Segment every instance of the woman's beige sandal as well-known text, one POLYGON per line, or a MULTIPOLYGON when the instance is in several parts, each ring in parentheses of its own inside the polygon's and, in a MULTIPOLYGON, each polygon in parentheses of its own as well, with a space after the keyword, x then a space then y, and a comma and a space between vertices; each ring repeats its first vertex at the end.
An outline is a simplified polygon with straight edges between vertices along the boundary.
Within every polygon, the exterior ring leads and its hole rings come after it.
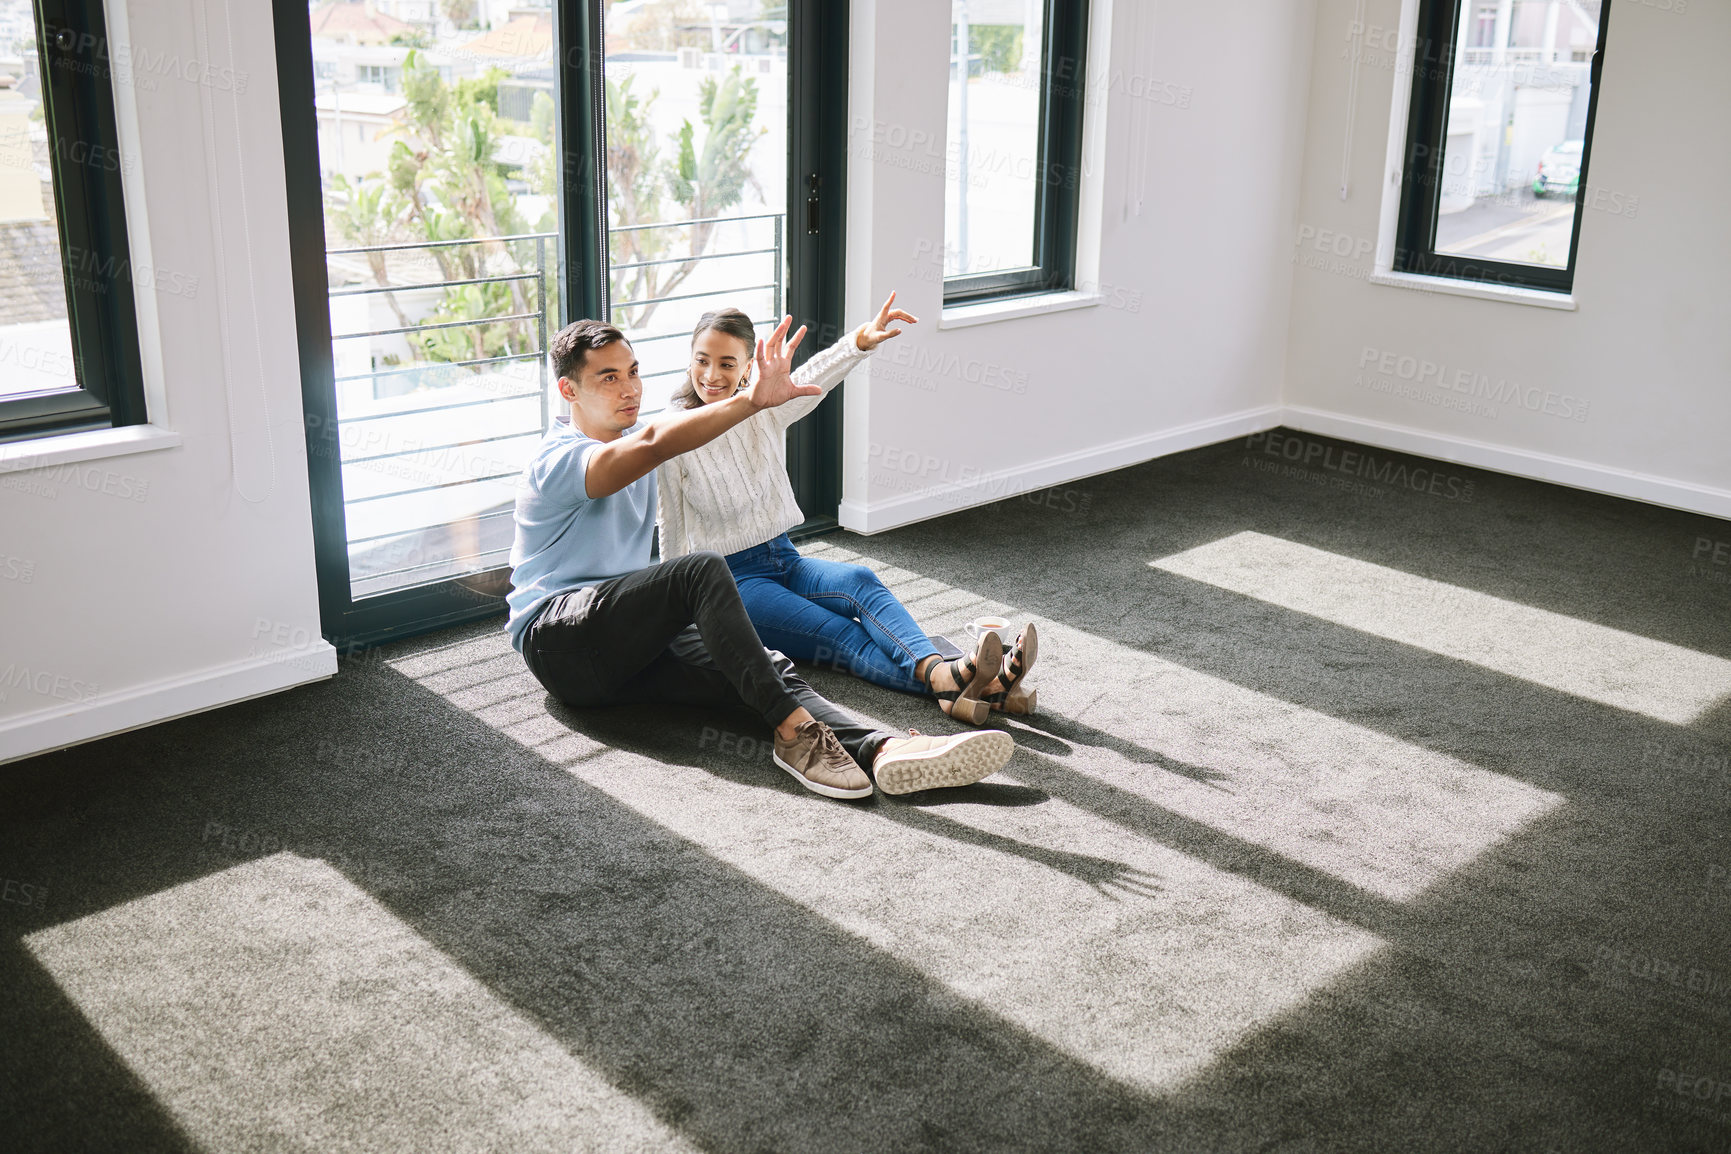
POLYGON ((981 698, 982 691, 1001 673, 1003 653, 1001 639, 994 632, 981 633, 973 655, 945 662, 958 689, 934 692, 944 712, 957 720, 973 725, 979 725, 987 719, 992 707, 981 698))
POLYGON ((1037 690, 1020 684, 1033 666, 1038 652, 1038 638, 1035 623, 1029 622, 1018 636, 1004 664, 1001 691, 981 697, 991 709, 1013 714, 1028 715, 1035 713, 1037 705, 1037 690))

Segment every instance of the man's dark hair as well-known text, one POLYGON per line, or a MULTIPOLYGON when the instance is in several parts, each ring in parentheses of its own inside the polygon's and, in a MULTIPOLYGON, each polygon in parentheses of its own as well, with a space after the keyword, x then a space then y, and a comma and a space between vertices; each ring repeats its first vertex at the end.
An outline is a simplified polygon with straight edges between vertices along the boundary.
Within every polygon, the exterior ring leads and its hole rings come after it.
POLYGON ((551 351, 555 376, 571 378, 574 382, 578 380, 588 351, 604 347, 626 339, 622 331, 614 325, 592 319, 583 319, 571 323, 557 333, 551 343, 551 351))

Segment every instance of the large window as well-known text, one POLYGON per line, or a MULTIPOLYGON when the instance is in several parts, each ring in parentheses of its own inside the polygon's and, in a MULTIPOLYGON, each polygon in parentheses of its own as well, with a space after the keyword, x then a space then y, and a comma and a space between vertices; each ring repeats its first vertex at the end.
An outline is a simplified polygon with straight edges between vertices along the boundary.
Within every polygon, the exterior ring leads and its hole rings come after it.
POLYGON ((1395 268, 1400 271, 1566 292, 1572 287, 1577 241, 1584 207, 1620 202, 1622 194, 1590 189, 1586 182, 1608 4, 1603 0, 1420 0, 1395 268))
POLYGON ((118 147, 108 50, 101 0, 0 0, 0 440, 145 421, 133 291, 135 280, 152 289, 150 270, 134 269, 129 259, 120 180, 134 159, 118 147))
MULTIPOLYGON (((770 325, 785 311, 814 330, 808 351, 842 333, 846 124, 846 6, 831 0, 740 0, 695 6, 683 0, 521 0, 438 6, 428 27, 410 4, 277 0, 274 12, 323 633, 349 647, 504 611, 516 483, 548 424, 562 412, 547 347, 564 321, 605 316, 627 329, 644 369, 646 413, 663 407, 686 370, 692 325, 703 311, 731 305, 770 325), (796 197, 805 207, 791 228, 786 208, 796 197)), ((834 399, 789 434, 788 468, 810 521, 831 523, 840 492, 839 410, 834 399)))
POLYGON ((603 60, 608 238, 607 319, 628 333, 641 364, 645 416, 663 409, 687 374, 692 329, 702 313, 730 306, 747 312, 767 338, 788 306, 789 50, 790 13, 778 3, 713 5, 700 21, 679 19, 677 5, 616 5, 607 19, 603 60))
POLYGON ((945 301, 954 302, 1068 289, 1073 282, 1077 203, 1081 172, 1081 147, 1087 6, 1085 0, 952 0, 952 44, 948 109, 946 183, 945 301))

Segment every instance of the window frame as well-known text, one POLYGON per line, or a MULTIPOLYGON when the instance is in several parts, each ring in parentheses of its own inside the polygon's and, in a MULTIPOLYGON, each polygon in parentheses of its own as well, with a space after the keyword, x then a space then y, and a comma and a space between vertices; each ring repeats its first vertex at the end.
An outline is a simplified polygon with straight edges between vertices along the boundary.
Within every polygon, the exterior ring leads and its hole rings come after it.
POLYGON ((1446 143, 1447 117, 1457 58, 1471 46, 1460 44, 1462 6, 1479 0, 1419 0, 1413 50, 1413 79, 1401 165, 1401 181, 1392 266, 1393 272, 1567 294, 1572 292, 1586 197, 1611 0, 1603 0, 1595 46, 1589 62, 1589 95, 1567 265, 1560 268, 1437 252, 1435 243, 1446 143))
MULTIPOLYGON (((1071 290, 1074 286, 1081 182, 1089 7, 1088 0, 1044 0, 1037 158, 1037 180, 1033 229, 1033 263, 1026 267, 943 277, 943 302, 947 306, 1071 290), (1053 181, 1045 177, 1053 172, 1070 174, 1067 180, 1053 181)), ((965 69, 968 46, 961 46, 965 69)))
POLYGON ((34 0, 38 64, 42 82, 43 116, 51 142, 50 166, 77 389, 47 390, 0 399, 0 443, 80 431, 145 424, 147 418, 122 181, 123 164, 111 80, 112 70, 103 5, 99 0, 34 0), (75 144, 88 154, 115 158, 114 165, 69 163, 75 144), (83 276, 74 275, 81 264, 92 266, 83 276))

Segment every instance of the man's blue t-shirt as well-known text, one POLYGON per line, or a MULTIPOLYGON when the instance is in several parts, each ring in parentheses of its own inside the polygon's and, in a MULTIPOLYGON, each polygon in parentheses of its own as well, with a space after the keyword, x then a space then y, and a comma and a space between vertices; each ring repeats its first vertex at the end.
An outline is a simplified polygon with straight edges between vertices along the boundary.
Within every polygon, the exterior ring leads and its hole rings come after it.
POLYGON ((603 444, 573 426, 568 416, 559 416, 547 432, 522 478, 514 507, 515 534, 510 560, 513 567, 507 626, 514 647, 521 653, 525 632, 546 601, 557 595, 629 573, 648 566, 655 532, 657 487, 653 470, 616 493, 600 498, 587 497, 585 477, 589 455, 603 444))

